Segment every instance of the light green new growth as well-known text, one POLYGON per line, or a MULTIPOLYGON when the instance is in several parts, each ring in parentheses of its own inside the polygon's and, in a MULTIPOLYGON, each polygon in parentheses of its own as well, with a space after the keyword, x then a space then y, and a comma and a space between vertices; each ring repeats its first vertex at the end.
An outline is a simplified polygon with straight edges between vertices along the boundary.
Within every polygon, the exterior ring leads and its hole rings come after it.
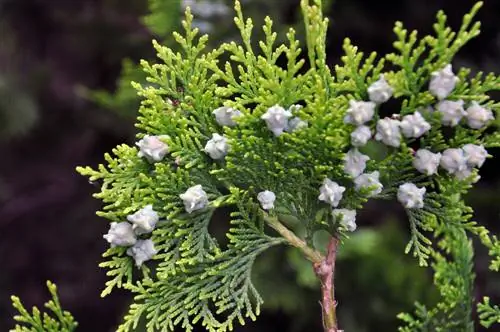
POLYGON ((61 307, 57 293, 57 286, 48 280, 47 285, 48 289, 52 297, 52 299, 43 305, 50 311, 48 312, 41 313, 39 309, 34 306, 31 313, 25 308, 18 297, 12 296, 13 307, 18 311, 18 315, 14 316, 14 320, 18 323, 10 332, 71 332, 75 330, 78 324, 73 317, 68 311, 64 311, 61 307))
MULTIPOLYGON (((491 304, 489 297, 484 297, 482 302, 478 303, 477 308, 481 325, 488 328, 494 324, 500 324, 500 306, 491 304)), ((490 249, 489 253, 492 259, 489 269, 498 273, 500 269, 500 243, 495 235, 492 238, 484 237, 483 243, 490 249)))
MULTIPOLYGON (((296 247, 312 262, 318 277, 334 272, 320 270, 332 258, 330 250, 315 246, 311 238, 319 230, 327 231, 333 238, 345 238, 345 230, 331 214, 332 207, 317 199, 323 179, 329 178, 346 188, 339 207, 359 211, 374 188, 355 189, 352 178, 343 170, 343 160, 350 147, 350 135, 354 127, 343 122, 351 101, 368 100, 368 88, 383 74, 392 88, 402 116, 420 110, 431 126, 430 132, 419 138, 402 139, 400 148, 388 147, 374 140, 360 150, 370 156, 365 172, 379 171, 384 190, 373 198, 394 199, 400 185, 409 182, 427 188, 424 207, 419 209, 406 208, 412 234, 406 250, 412 253, 423 267, 432 258, 436 284, 443 298, 436 308, 429 310, 419 304, 416 317, 401 315, 408 326, 400 331, 472 330, 472 249, 466 232, 477 235, 492 252, 498 252, 498 244, 484 228, 471 221, 472 211, 464 202, 464 195, 470 189, 478 170, 461 180, 443 171, 432 177, 415 171, 411 146, 416 146, 438 152, 470 143, 490 147, 500 146, 500 135, 460 125, 444 132, 441 113, 423 111, 439 102, 427 89, 431 75, 445 67, 464 44, 478 35, 480 26, 472 20, 480 6, 480 2, 466 15, 457 33, 447 26, 445 14, 438 13, 433 36, 418 37, 417 32, 408 32, 400 22, 395 25, 395 52, 380 58, 375 52, 365 56, 349 39, 345 40, 343 61, 331 71, 326 62, 326 35, 329 21, 322 16, 321 0, 301 0, 306 36, 306 53, 302 50, 293 29, 286 34, 287 44, 278 45, 271 18, 266 18, 263 28, 264 39, 255 44, 252 19, 244 18, 239 1, 235 2, 235 23, 241 34, 241 42, 225 43, 213 50, 207 50, 208 36, 199 36, 189 8, 183 23, 184 34, 174 33, 179 52, 154 42, 160 63, 142 62, 148 84, 133 84, 142 100, 137 125, 140 130, 139 138, 149 135, 161 136, 169 151, 162 161, 152 163, 139 155, 135 146, 121 145, 105 156, 107 164, 96 168, 78 167, 80 173, 102 183, 101 191, 94 195, 105 203, 99 215, 113 222, 121 222, 150 203, 162 218, 150 237, 157 251, 152 263, 143 264, 138 273, 125 247, 117 246, 106 251, 102 265, 110 278, 102 295, 107 295, 115 288, 126 288, 135 294, 134 302, 118 331, 131 331, 144 321, 148 331, 173 331, 176 326, 191 332, 198 323, 210 331, 227 331, 258 316, 263 300, 251 281, 252 267, 258 256, 272 246, 286 244, 296 247), (274 136, 260 117, 276 104, 288 109, 297 104, 303 105, 292 114, 307 122, 307 127, 274 136), (204 208, 188 214, 179 195, 194 185, 201 185, 210 203, 204 208), (203 150, 213 133, 224 135, 231 147, 223 160, 212 160, 203 150), (230 228, 224 240, 209 233, 209 224, 220 222, 213 216, 220 207, 230 209, 230 228), (223 105, 242 112, 234 127, 220 126, 212 112, 223 105), (276 194, 275 209, 262 210, 256 195, 265 189, 276 194), (439 245, 441 253, 433 248, 433 241, 439 245), (393 70, 386 70, 386 61, 393 70)), ((457 74, 459 81, 447 99, 479 103, 497 113, 500 104, 490 99, 488 93, 500 89, 500 77, 479 73, 469 80, 470 69, 460 69, 457 74)), ((328 331, 337 331, 334 305, 332 311, 323 313, 328 317, 328 331)), ((485 303, 482 317, 496 317, 485 303)), ((371 128, 381 118, 378 105, 371 128)))
POLYGON ((478 311, 480 320, 482 325, 487 328, 496 323, 500 323, 500 307, 496 305, 491 305, 489 297, 484 297, 483 302, 478 304, 478 311))

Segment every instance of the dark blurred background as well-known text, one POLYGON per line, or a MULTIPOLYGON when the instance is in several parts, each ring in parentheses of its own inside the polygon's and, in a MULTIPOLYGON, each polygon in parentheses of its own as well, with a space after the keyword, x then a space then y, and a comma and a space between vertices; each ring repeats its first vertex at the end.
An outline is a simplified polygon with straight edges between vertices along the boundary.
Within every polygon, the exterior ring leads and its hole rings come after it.
MULTIPOLYGON (((50 279, 58 284, 63 305, 74 314, 80 325, 79 331, 113 331, 131 299, 127 293, 118 291, 103 300, 98 296, 107 278, 97 265, 107 244, 102 238, 108 227, 107 222, 94 216, 101 204, 90 196, 99 189, 75 172, 76 165, 96 165, 103 160, 103 154, 122 142, 133 144, 135 132, 133 121, 138 103, 129 81, 145 79, 135 64, 140 58, 153 59, 151 39, 156 38, 171 46, 170 32, 179 25, 183 5, 190 4, 198 10, 197 23, 202 30, 214 33, 213 45, 234 38, 237 32, 232 25, 230 1, 204 0, 219 7, 205 7, 195 0, 167 0, 154 15, 149 14, 148 0, 0 0, 0 332, 13 327, 9 296, 13 294, 20 296, 27 305, 40 305, 48 298, 44 280, 50 279)), ((430 272, 416 266, 417 262, 403 253, 407 238, 406 221, 397 205, 374 203, 362 212, 358 224, 361 228, 341 252, 337 277, 340 322, 347 331, 396 331, 398 311, 412 311, 415 299, 431 305, 437 299, 430 272)), ((448 12, 450 24, 455 28, 475 1, 469 0, 333 0, 328 2, 326 11, 331 20, 328 44, 331 65, 335 65, 341 54, 342 39, 348 35, 363 51, 390 52, 393 38, 392 29, 394 21, 402 20, 408 28, 429 34, 438 8, 448 12)), ((293 250, 277 249, 259 259, 255 277, 266 301, 266 309, 259 320, 245 327, 236 327, 236 331, 311 331, 320 329, 317 285, 310 268, 293 250)), ((483 24, 482 35, 467 46, 455 60, 454 66, 466 65, 476 70, 500 72, 500 0, 487 0, 478 17, 483 24)), ((488 161, 482 172, 482 178, 468 200, 476 210, 476 219, 498 233, 500 176, 496 171, 500 164, 499 159, 488 161)), ((259 23, 267 13, 276 19, 278 31, 284 32, 286 27, 300 25, 299 0, 245 0, 243 6, 259 23)), ((487 294, 498 300, 500 295, 500 279, 487 271, 488 258, 484 250, 478 250, 476 261, 476 297, 487 294)))

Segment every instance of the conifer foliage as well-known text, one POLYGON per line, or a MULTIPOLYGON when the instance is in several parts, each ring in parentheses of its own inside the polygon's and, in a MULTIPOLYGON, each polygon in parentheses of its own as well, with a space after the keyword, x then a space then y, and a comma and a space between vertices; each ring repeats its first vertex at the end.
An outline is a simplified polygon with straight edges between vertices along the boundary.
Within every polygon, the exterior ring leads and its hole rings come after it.
MULTIPOLYGON (((258 317, 263 300, 252 282, 252 267, 258 256, 273 246, 285 244, 297 247, 312 263, 323 288, 323 320, 326 331, 338 331, 331 281, 337 245, 358 227, 355 215, 369 199, 397 199, 407 212, 412 236, 407 248, 423 267, 431 263, 443 301, 433 310, 418 304, 416 315, 402 314, 401 318, 409 325, 400 331, 472 331, 473 250, 467 236, 476 235, 493 253, 498 253, 498 242, 488 231, 471 220, 472 212, 462 197, 479 178, 478 172, 488 155, 486 148, 500 146, 500 140, 492 125, 500 106, 488 93, 500 89, 499 76, 480 73, 471 78, 468 68, 453 72, 452 59, 462 46, 479 34, 480 25, 472 19, 481 6, 480 2, 466 15, 457 33, 447 26, 445 14, 438 12, 434 35, 421 37, 396 23, 394 52, 385 56, 363 53, 346 38, 342 62, 332 70, 326 64, 326 37, 328 20, 322 16, 322 0, 301 0, 307 38, 303 47, 290 28, 286 44, 278 45, 271 18, 266 18, 263 28, 265 38, 254 48, 252 19, 244 17, 239 1, 235 1, 235 23, 241 34, 241 42, 228 42, 213 50, 206 50, 208 38, 193 27, 193 16, 187 8, 182 34, 174 33, 179 53, 154 41, 159 63, 142 62, 149 84, 134 84, 142 99, 137 124, 139 130, 137 146, 120 145, 104 157, 107 163, 96 168, 78 167, 80 173, 101 184, 101 191, 94 195, 105 203, 99 215, 113 222, 105 239, 111 244, 100 266, 107 269, 108 281, 102 295, 124 287, 136 296, 118 331, 131 331, 144 321, 148 331, 173 331, 176 326, 191 332, 198 323, 209 331, 228 331, 258 317), (209 231, 219 208, 232 210, 226 246, 209 231), (317 247, 312 236, 320 230, 329 232, 332 239, 328 248, 317 247), (398 103, 400 112, 389 117, 383 116, 389 98, 398 103), (375 152, 383 148, 386 152, 383 156, 375 152)), ((491 325, 498 317, 498 309, 486 300, 480 307, 483 325, 491 325)))
MULTIPOLYGON (((442 229, 454 228, 453 234, 466 230, 486 238, 485 230, 469 220, 472 214, 461 198, 477 178, 477 169, 484 161, 485 147, 498 145, 497 137, 486 130, 499 104, 489 99, 488 92, 500 88, 498 76, 478 74, 469 80, 469 70, 461 68, 455 76, 450 63, 461 47, 479 33, 479 23, 472 22, 480 3, 466 15, 458 33, 447 27, 445 14, 439 12, 434 35, 419 38, 416 32, 408 32, 400 22, 395 25, 395 52, 381 58, 374 53, 365 56, 347 38, 344 44, 345 55, 333 73, 326 63, 325 41, 328 21, 322 17, 321 1, 303 1, 302 5, 307 35, 305 57, 292 29, 287 34, 288 44, 277 45, 272 20, 268 17, 263 28, 265 38, 256 50, 252 43, 253 20, 244 18, 239 2, 235 3, 235 22, 243 41, 226 43, 211 51, 205 51, 208 37, 192 27, 193 17, 188 9, 184 23, 184 34, 173 34, 182 52, 154 43, 160 62, 142 64, 148 76, 149 85, 134 84, 142 100, 137 126, 141 131, 140 138, 157 137, 158 148, 164 148, 161 158, 144 158, 148 148, 139 143, 139 148, 122 145, 106 156, 109 165, 96 169, 78 168, 93 181, 103 180, 102 191, 96 195, 106 204, 100 215, 114 222, 124 221, 127 216, 150 203, 162 220, 151 234, 138 236, 153 240, 155 264, 143 264, 138 275, 124 246, 113 246, 105 255, 107 260, 100 265, 108 270, 109 280, 103 296, 116 287, 125 287, 137 295, 119 331, 134 329, 141 319, 147 319, 148 330, 171 329, 178 324, 189 332, 198 321, 209 330, 232 330, 234 323, 257 318, 262 300, 251 281, 252 264, 258 255, 274 245, 286 243, 299 247, 314 264, 322 259, 321 248, 314 248, 310 240, 315 231, 323 229, 337 237, 355 229, 355 214, 369 198, 398 198, 407 209, 412 235, 407 250, 417 257, 421 265, 427 265, 430 256, 434 257, 436 270, 447 263, 432 246, 433 235, 443 234, 443 243, 453 237, 442 229), (228 248, 223 248, 208 230, 216 209, 226 206, 233 208, 228 248), (364 144, 376 132, 372 145, 387 144, 389 152, 385 158, 370 155, 370 148, 357 140, 356 150, 349 150, 353 132, 366 125, 364 144), (391 96, 400 103, 400 114, 382 119, 380 112, 391 96), (284 225, 286 218, 296 220, 305 231, 305 242, 284 225), (441 158, 433 161, 414 157, 412 150, 425 148, 441 158), (392 71, 385 70, 386 62, 391 63, 392 71)), ((458 285, 469 295, 471 284, 469 280, 458 285)), ((464 261, 462 250, 453 256, 464 261)), ((459 318, 470 319, 470 309, 459 318)))
POLYGON ((52 298, 52 299, 45 303, 45 308, 50 311, 42 313, 38 308, 34 307, 31 313, 25 308, 18 297, 12 296, 13 307, 18 311, 18 315, 14 316, 14 319, 17 323, 14 329, 10 330, 16 332, 37 332, 41 331, 56 332, 74 332, 78 324, 70 313, 62 309, 57 292, 57 286, 48 280, 47 286, 52 298))

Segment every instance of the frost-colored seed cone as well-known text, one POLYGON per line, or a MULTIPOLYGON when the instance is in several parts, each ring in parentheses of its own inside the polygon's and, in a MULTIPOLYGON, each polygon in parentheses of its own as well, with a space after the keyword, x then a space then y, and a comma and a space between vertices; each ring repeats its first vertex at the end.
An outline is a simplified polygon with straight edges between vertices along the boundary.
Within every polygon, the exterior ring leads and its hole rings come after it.
POLYGON ((432 175, 437 173, 441 158, 441 153, 434 153, 426 149, 419 149, 415 154, 415 158, 413 161, 413 166, 420 172, 427 175, 432 175))
POLYGON ((309 127, 308 126, 308 122, 304 121, 298 117, 293 117, 295 118, 290 119, 286 128, 285 127, 285 131, 290 132, 294 132, 301 129, 309 127))
POLYGON ((440 100, 442 100, 449 96, 454 89, 459 80, 459 78, 453 73, 451 64, 447 64, 442 70, 436 71, 431 74, 431 78, 429 86, 429 91, 440 100))
POLYGON ((362 189, 372 188, 369 194, 370 197, 377 195, 381 193, 383 189, 383 185, 379 179, 380 174, 378 171, 374 171, 374 172, 362 174, 354 179, 355 189, 357 191, 364 190, 362 189))
POLYGON ((344 209, 333 209, 332 213, 334 217, 338 220, 340 220, 340 222, 347 230, 351 232, 355 231, 357 227, 356 220, 356 210, 344 209))
POLYGON ((240 116, 241 116, 241 112, 233 108, 224 106, 225 107, 221 107, 214 110, 213 113, 215 115, 216 121, 219 125, 224 126, 232 127, 237 125, 235 124, 237 124, 235 120, 236 119, 240 116))
POLYGON ((327 178, 323 182, 323 184, 320 188, 320 194, 318 199, 327 203, 334 207, 337 207, 341 199, 346 188, 331 180, 327 178))
POLYGON ((350 107, 349 107, 344 118, 344 123, 356 125, 357 126, 362 125, 372 119, 374 115, 376 104, 373 102, 358 101, 352 100, 348 102, 350 107))
POLYGON ((285 130, 288 126, 288 121, 292 116, 291 112, 278 105, 269 108, 266 113, 260 117, 265 121, 267 126, 270 131, 272 131, 275 136, 280 136, 285 130))
POLYGON ((389 146, 395 147, 399 147, 402 138, 400 128, 400 121, 394 119, 388 118, 380 119, 377 123, 375 139, 381 141, 385 144, 389 146))
POLYGON ((401 131, 405 137, 410 138, 418 138, 425 134, 426 132, 430 130, 431 126, 423 117, 420 112, 416 112, 413 114, 404 116, 400 124, 401 131))
POLYGON ((481 168, 484 163, 488 155, 488 153, 484 146, 480 145, 471 144, 467 144, 462 147, 462 149, 464 152, 464 156, 466 160, 467 165, 470 167, 476 167, 481 168))
POLYGON ((418 188, 414 183, 405 183, 400 186, 397 193, 397 198, 405 208, 410 209, 420 209, 424 207, 424 198, 426 191, 426 187, 418 188))
POLYGON ((485 108, 479 105, 477 102, 473 101, 470 106, 466 110, 466 114, 467 122, 469 127, 475 129, 480 129, 488 125, 488 123, 494 120, 494 116, 491 110, 485 108))
POLYGON ((350 149, 346 154, 344 158, 344 172, 354 178, 358 176, 363 173, 366 167, 366 162, 371 159, 368 156, 361 153, 356 149, 350 149))
POLYGON ((468 168, 467 163, 463 149, 454 148, 450 148, 443 151, 440 162, 440 166, 446 170, 449 174, 454 174, 465 171, 468 168))
POLYGON ((135 144, 139 147, 138 157, 145 157, 148 161, 153 162, 157 162, 161 161, 168 152, 169 148, 167 144, 161 141, 160 138, 166 137, 165 135, 159 136, 154 136, 146 135, 139 141, 135 144))
POLYGON ((107 234, 103 235, 103 237, 109 244, 110 242, 111 247, 120 246, 130 246, 135 244, 137 240, 133 228, 131 224, 127 222, 113 222, 110 224, 110 228, 107 234))
POLYGON ((202 209, 207 206, 208 202, 208 198, 206 193, 203 189, 201 185, 196 185, 191 187, 184 193, 178 196, 183 200, 185 208, 188 213, 192 213, 194 211, 202 209))
POLYGON ((275 195, 272 191, 266 190, 261 192, 257 195, 257 198, 261 204, 262 208, 266 210, 269 210, 274 208, 274 203, 276 199, 275 195))
POLYGON ((132 227, 134 231, 137 235, 148 233, 151 233, 159 220, 158 212, 154 211, 152 205, 148 205, 133 214, 127 216, 127 220, 133 225, 132 227))
POLYGON ((467 114, 463 108, 464 103, 463 100, 454 101, 444 100, 439 102, 437 106, 437 111, 442 114, 441 123, 447 126, 456 126, 466 114, 467 114))
POLYGON ((362 126, 358 126, 351 134, 351 144, 356 147, 360 147, 366 145, 367 142, 371 139, 372 135, 371 131, 369 127, 364 125, 362 126))
POLYGON ((204 150, 212 159, 217 160, 223 159, 228 153, 230 148, 227 138, 216 133, 212 134, 212 138, 206 144, 204 150))
POLYGON ((126 253, 133 258, 137 267, 141 267, 143 263, 151 259, 157 252, 151 239, 145 240, 139 240, 131 247, 127 249, 126 253))
POLYGON ((221 2, 210 1, 190 0, 182 0, 181 4, 184 10, 189 6, 194 14, 203 17, 207 18, 215 16, 219 16, 227 14, 231 12, 231 8, 226 5, 225 3, 221 2))
POLYGON ((388 83, 385 79, 383 75, 380 75, 380 78, 369 86, 368 91, 369 97, 371 101, 380 104, 388 101, 392 96, 394 91, 392 87, 388 83))

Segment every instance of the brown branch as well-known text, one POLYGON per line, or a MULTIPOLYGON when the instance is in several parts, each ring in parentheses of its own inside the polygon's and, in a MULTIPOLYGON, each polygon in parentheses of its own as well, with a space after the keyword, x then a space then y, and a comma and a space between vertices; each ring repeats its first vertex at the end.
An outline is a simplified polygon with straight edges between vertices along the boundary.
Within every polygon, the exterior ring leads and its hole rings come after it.
POLYGON ((335 264, 339 240, 335 237, 332 237, 329 242, 326 257, 321 262, 317 262, 313 265, 316 275, 321 283, 322 300, 321 301, 323 318, 324 332, 341 332, 338 329, 338 325, 336 315, 336 303, 334 293, 334 278, 335 264))
POLYGON ((305 257, 313 263, 313 267, 316 275, 320 281, 321 285, 322 298, 321 301, 324 330, 326 332, 342 332, 338 327, 336 315, 336 303, 334 295, 334 274, 337 251, 339 240, 335 237, 331 237, 328 245, 326 258, 319 252, 307 245, 307 243, 292 232, 275 217, 264 214, 264 219, 268 225, 274 229, 291 245, 301 250, 305 257))

